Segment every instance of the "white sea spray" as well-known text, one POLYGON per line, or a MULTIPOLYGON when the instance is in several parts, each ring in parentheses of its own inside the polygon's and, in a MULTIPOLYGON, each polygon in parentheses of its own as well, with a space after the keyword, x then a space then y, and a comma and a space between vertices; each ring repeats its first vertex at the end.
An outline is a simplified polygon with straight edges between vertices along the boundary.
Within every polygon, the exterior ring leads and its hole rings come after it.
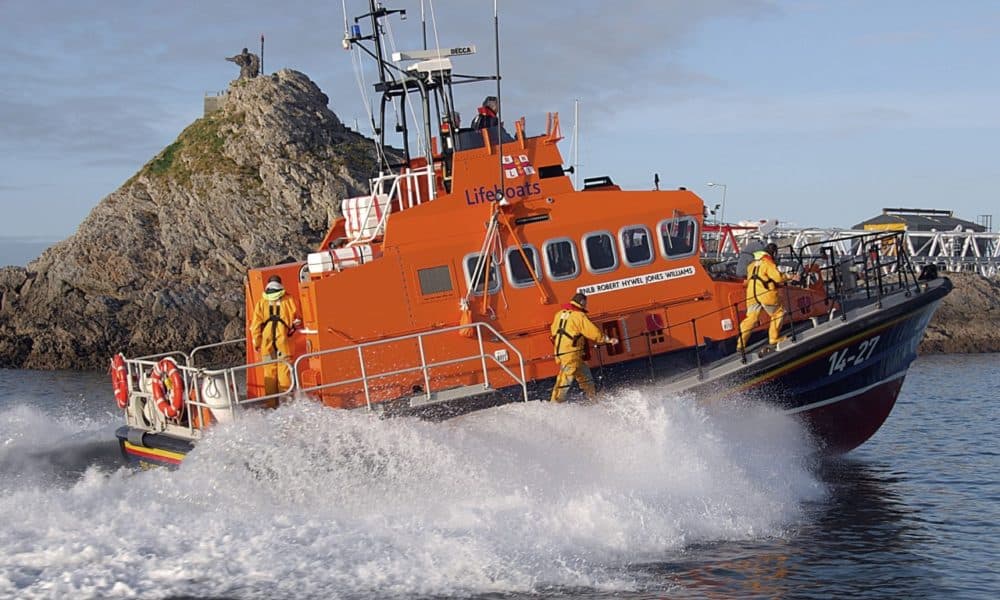
MULTIPOLYGON (((42 466, 21 459, 57 451, 43 433, 53 432, 52 420, 23 406, 4 410, 0 439, 13 441, 0 455, 0 517, 8 525, 0 529, 0 597, 160 597, 184 595, 254 598, 526 592, 557 588, 634 589, 636 576, 626 566, 668 559, 692 544, 782 536, 802 517, 802 503, 825 493, 809 469, 809 438, 796 422, 770 409, 729 403, 709 407, 645 390, 630 390, 595 405, 512 404, 436 424, 407 418, 383 420, 364 413, 329 410, 304 400, 213 430, 177 471, 132 472, 93 465, 72 482, 23 475, 42 466)), ((98 418, 83 429, 67 417, 57 423, 56 433, 94 439, 108 434, 109 422, 98 418)))

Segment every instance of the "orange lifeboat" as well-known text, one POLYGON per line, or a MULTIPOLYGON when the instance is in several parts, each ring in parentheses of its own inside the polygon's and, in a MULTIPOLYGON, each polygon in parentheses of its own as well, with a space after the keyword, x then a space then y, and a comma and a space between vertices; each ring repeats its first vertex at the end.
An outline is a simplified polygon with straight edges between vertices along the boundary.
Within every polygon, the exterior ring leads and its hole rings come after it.
MULTIPOLYGON (((246 281, 247 336, 227 342, 242 345, 247 361, 213 372, 227 420, 249 407, 270 407, 298 394, 332 407, 442 418, 501 403, 548 398, 558 371, 549 328, 558 306, 580 292, 589 296, 589 318, 614 345, 594 347, 586 361, 605 388, 647 383, 668 391, 712 399, 747 392, 809 422, 828 447, 841 452, 867 440, 888 416, 914 353, 927 321, 952 284, 946 280, 920 284, 902 253, 873 267, 868 277, 853 277, 854 256, 821 244, 797 245, 760 228, 737 237, 731 227, 705 224, 705 202, 688 188, 624 190, 606 175, 575 183, 557 145, 562 138, 557 114, 548 117, 543 134, 527 135, 522 117, 508 133, 499 110, 488 129, 459 126, 452 85, 499 78, 499 74, 469 79, 452 72, 452 61, 476 51, 470 46, 396 53, 392 64, 378 52, 367 53, 380 62, 380 133, 386 133, 386 114, 405 115, 419 106, 424 117, 397 125, 403 151, 390 151, 381 135, 375 139, 381 150, 366 193, 342 201, 341 212, 318 247, 301 261, 250 269, 246 281), (752 234, 756 241, 778 243, 777 267, 804 274, 807 285, 782 285, 779 294, 786 313, 779 344, 765 352, 767 322, 756 326, 745 350, 737 351, 738 328, 746 313, 745 274, 738 267, 739 246, 752 234), (303 325, 280 352, 264 357, 252 347, 251 316, 274 275, 283 283, 284 300, 293 299, 303 325)), ((152 393, 158 412, 173 421, 158 431, 132 413, 118 435, 123 440, 194 443, 199 438, 180 422, 186 383, 198 389, 199 369, 163 358, 154 370, 152 393)), ((371 3, 371 34, 353 27, 344 45, 381 45, 382 21, 398 13, 371 3)), ((880 231, 837 247, 882 248, 896 233, 880 231)))

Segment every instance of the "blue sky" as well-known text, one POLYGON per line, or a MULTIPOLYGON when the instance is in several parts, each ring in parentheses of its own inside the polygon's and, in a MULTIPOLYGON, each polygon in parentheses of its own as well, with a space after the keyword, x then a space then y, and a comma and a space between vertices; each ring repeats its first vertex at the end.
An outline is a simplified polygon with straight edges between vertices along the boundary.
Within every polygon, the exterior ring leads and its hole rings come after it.
MULTIPOLYGON (((499 0, 505 122, 525 114, 530 134, 544 130, 545 110, 560 111, 565 137, 561 150, 570 163, 574 100, 580 100, 580 168, 584 176, 608 175, 627 188, 648 189, 656 172, 663 187, 688 186, 711 204, 721 202, 721 188, 706 187, 708 180, 727 184, 726 220, 777 218, 800 226, 849 227, 889 206, 948 208, 970 221, 985 213, 1000 219, 1000 69, 1000 1, 869 0, 531 1, 499 0)), ((108 0, 94 3, 6 0, 0 3, 0 50, 5 68, 0 87, 0 236, 56 240, 69 236, 94 205, 119 186, 201 114, 204 93, 224 89, 239 71, 224 59, 246 46, 257 50, 261 33, 266 36, 264 69, 292 68, 308 74, 330 96, 330 107, 350 126, 365 116, 349 54, 340 48, 344 30, 341 2, 223 2, 108 0)), ((432 4, 442 46, 476 43, 480 54, 458 63, 455 71, 482 73, 493 70, 493 0, 438 0, 432 4)), ((388 6, 409 9, 408 21, 392 23, 399 48, 419 48, 420 0, 397 0, 388 6)), ((466 122, 489 88, 468 86, 457 95, 466 122)), ((364 12, 365 2, 346 0, 350 17, 364 12)))

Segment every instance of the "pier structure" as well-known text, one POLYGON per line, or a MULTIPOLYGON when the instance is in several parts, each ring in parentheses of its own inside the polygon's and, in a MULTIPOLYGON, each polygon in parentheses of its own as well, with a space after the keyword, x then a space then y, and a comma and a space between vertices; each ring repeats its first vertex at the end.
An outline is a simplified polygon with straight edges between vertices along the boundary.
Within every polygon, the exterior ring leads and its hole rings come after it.
MULTIPOLYGON (((1000 233, 977 231, 911 231, 904 231, 905 250, 914 264, 920 266, 935 264, 940 271, 963 272, 975 272, 988 277, 1000 277, 1000 233)), ((857 236, 871 234, 871 230, 862 230, 831 228, 801 228, 783 227, 769 223, 763 223, 758 226, 732 225, 706 225, 703 243, 708 254, 715 252, 722 258, 735 257, 750 241, 766 239, 800 250, 808 246, 819 243, 832 247, 837 255, 863 257, 865 249, 851 240, 857 236)), ((886 248, 886 252, 893 253, 893 248, 886 248)))
MULTIPOLYGON (((984 276, 993 277, 1000 274, 1000 233, 964 231, 905 231, 904 236, 905 250, 914 264, 921 266, 933 264, 943 271, 962 272, 977 272, 984 276)), ((871 232, 867 231, 826 229, 779 229, 772 235, 790 239, 793 247, 800 248, 813 242, 828 242, 841 254, 861 255, 864 251, 859 245, 853 245, 845 238, 871 232)))

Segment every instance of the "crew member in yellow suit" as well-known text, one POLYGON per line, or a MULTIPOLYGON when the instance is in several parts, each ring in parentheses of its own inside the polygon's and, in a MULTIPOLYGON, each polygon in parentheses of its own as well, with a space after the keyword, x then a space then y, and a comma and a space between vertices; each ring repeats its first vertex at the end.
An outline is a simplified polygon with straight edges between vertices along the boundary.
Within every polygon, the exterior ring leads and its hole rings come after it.
POLYGON ((779 271, 774 261, 774 257, 778 251, 777 245, 769 242, 764 250, 755 252, 753 261, 747 266, 746 291, 747 317, 740 323, 740 338, 737 344, 737 349, 742 350, 747 342, 762 310, 769 314, 769 343, 774 346, 781 341, 780 330, 785 311, 779 298, 778 287, 790 281, 798 281, 798 274, 790 277, 779 271))
POLYGON ((555 316, 550 329, 554 345, 554 354, 559 370, 551 396, 551 402, 564 402, 574 378, 588 398, 592 399, 596 393, 594 382, 590 369, 583 359, 584 345, 584 337, 598 344, 605 343, 614 345, 618 343, 618 339, 605 336, 597 326, 591 322, 587 315, 587 297, 582 293, 577 293, 555 316))
MULTIPOLYGON (((260 355, 261 360, 272 360, 290 356, 289 338, 300 324, 294 300, 287 296, 280 277, 274 274, 269 279, 262 296, 255 306, 250 328, 254 350, 260 355)), ((290 368, 286 361, 263 366, 265 394, 269 395, 288 390, 291 384, 290 368)))

